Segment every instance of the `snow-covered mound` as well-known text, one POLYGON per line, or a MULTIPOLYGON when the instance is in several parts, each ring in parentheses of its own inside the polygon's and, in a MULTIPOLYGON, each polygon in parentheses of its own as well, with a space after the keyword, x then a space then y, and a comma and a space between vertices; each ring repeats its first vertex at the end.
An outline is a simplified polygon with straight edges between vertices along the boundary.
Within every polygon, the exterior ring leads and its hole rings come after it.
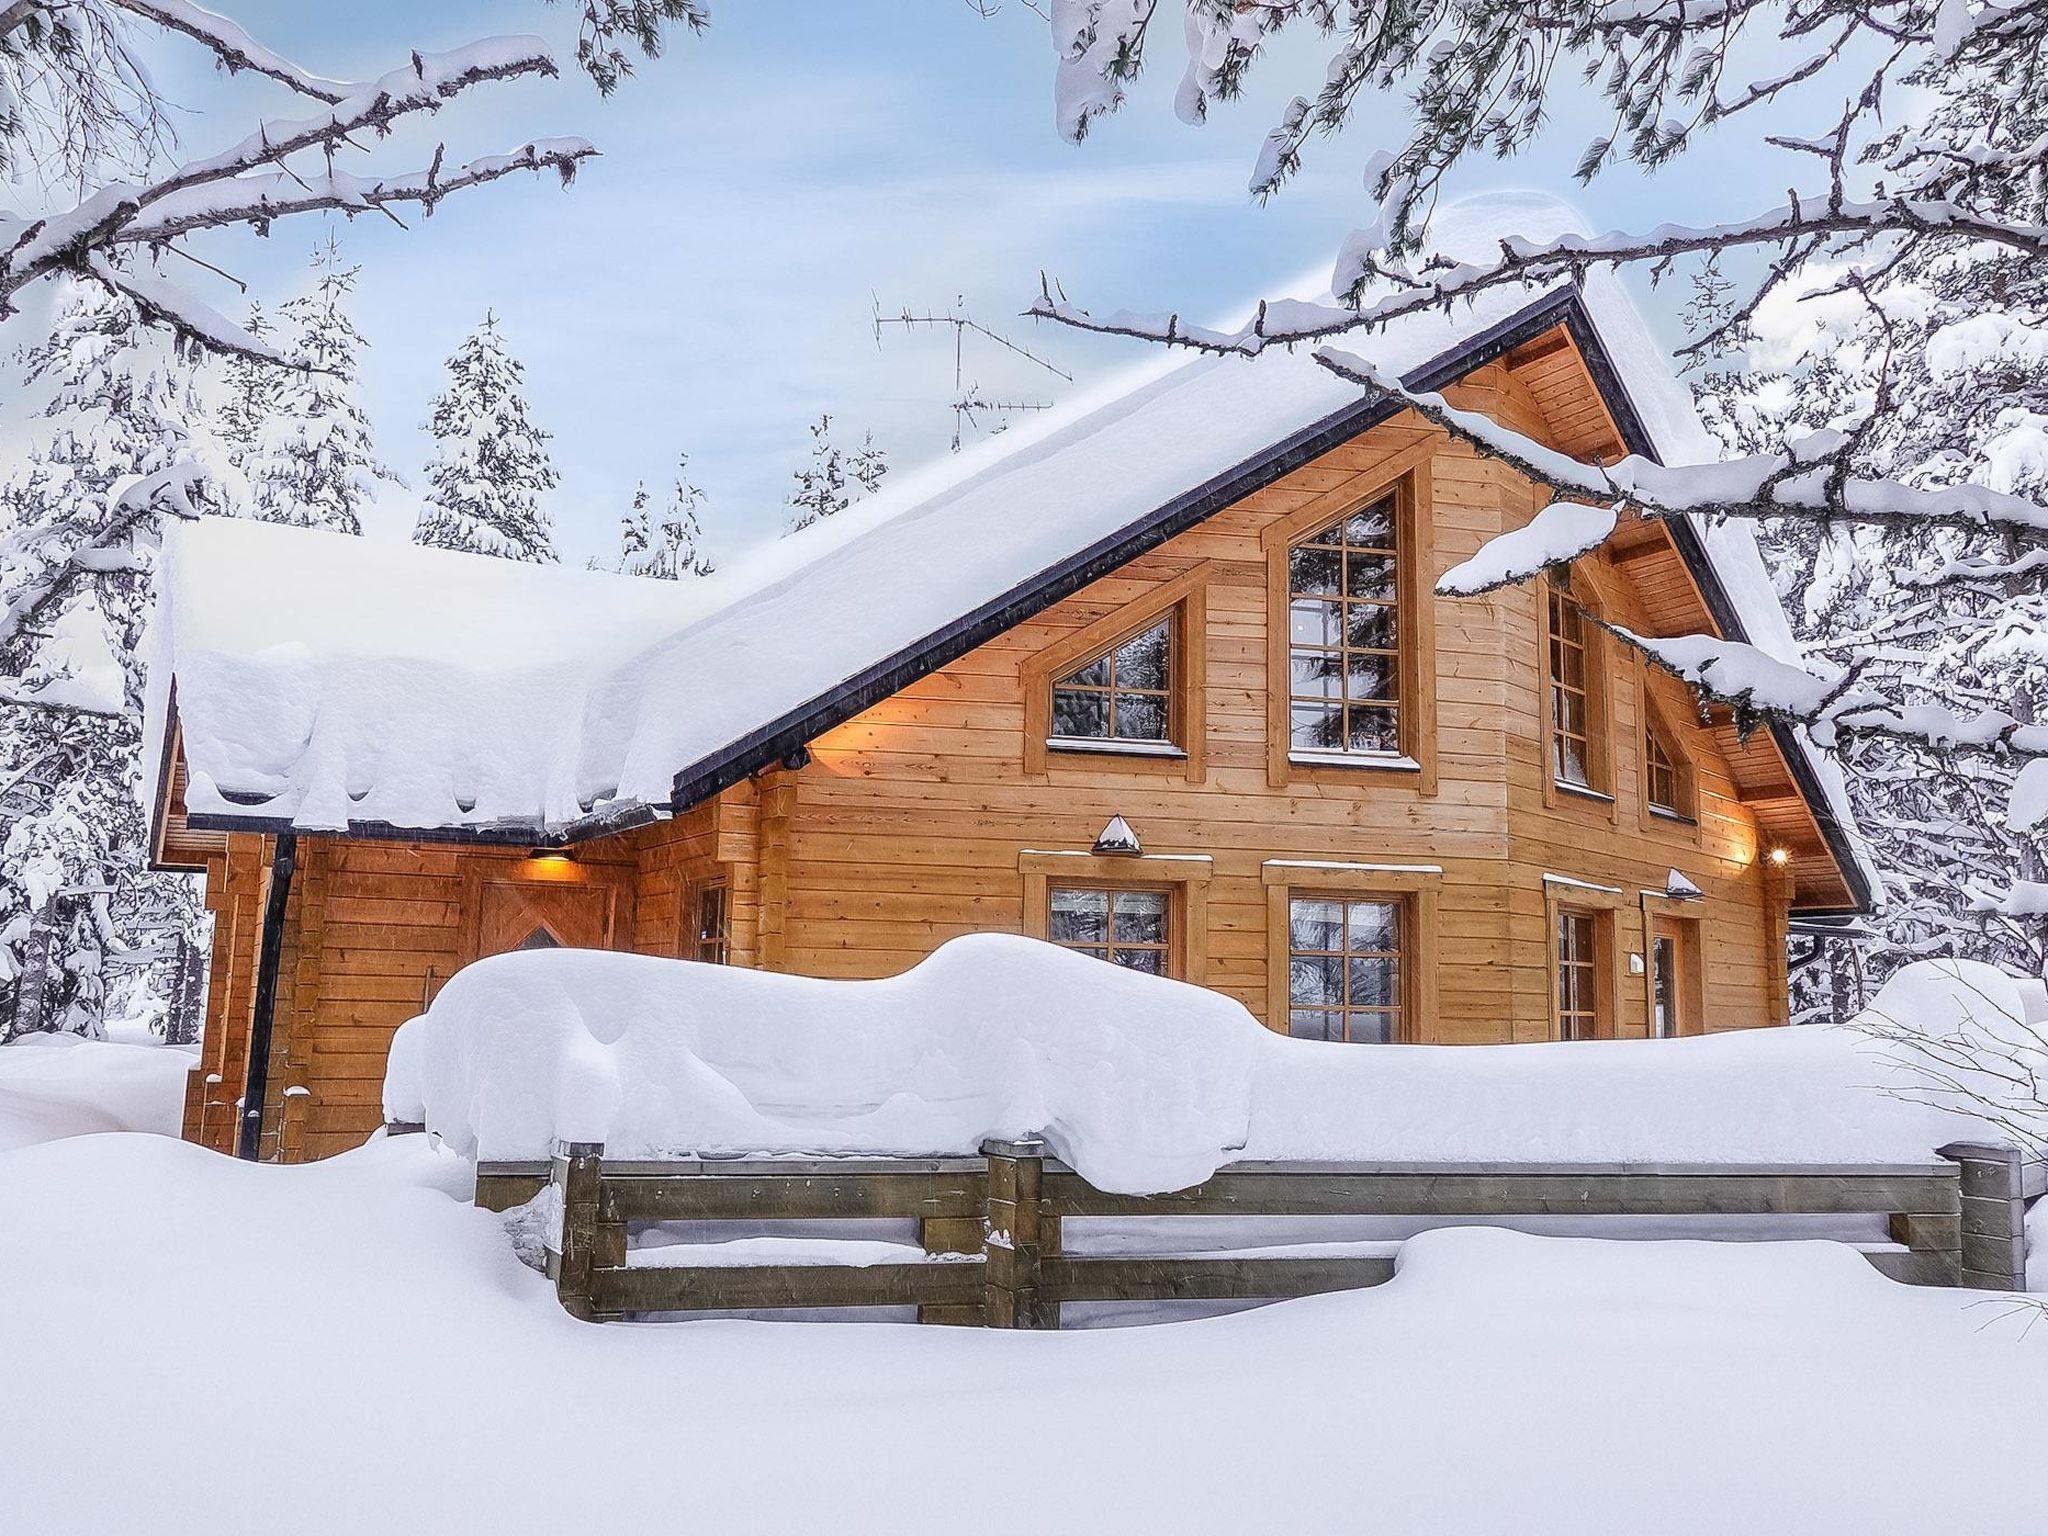
MULTIPOLYGON (((463 970, 394 1040, 384 1100, 391 1119, 422 1121, 459 1152, 487 1159, 541 1158, 555 1139, 604 1142, 611 1156, 868 1154, 973 1155, 985 1138, 1038 1135, 1097 1187, 1127 1193, 1183 1188, 1238 1160, 1825 1163, 1928 1161, 1937 1146, 1983 1129, 1960 1113, 1916 1102, 1910 1055, 1860 1029, 1763 1030, 1689 1039, 1481 1047, 1357 1046, 1291 1040, 1266 1031, 1235 1001, 1201 988, 1139 975, 1026 938, 983 934, 955 940, 903 976, 868 982, 826 981, 642 956, 542 950, 495 957, 463 970)), ((1933 961, 1907 969, 1879 997, 1876 1010, 1934 1032, 2023 1019, 2015 984, 1988 966, 1933 961)))
POLYGON ((900 977, 864 982, 829 981, 660 958, 584 951, 535 951, 496 956, 462 970, 393 1041, 384 1100, 391 1119, 422 1120, 460 1151, 491 1159, 545 1156, 553 1139, 602 1141, 615 1157, 764 1153, 974 1153, 985 1138, 1040 1134, 1101 1188, 1133 1192, 1185 1186, 1212 1173, 1221 1149, 1242 1142, 1262 1031, 1239 1003, 1204 989, 1140 975, 1025 938, 978 934, 955 940, 900 977))
POLYGON ((257 1167, 159 1137, 87 1137, 0 1156, 0 1362, 10 1400, 52 1425, 90 1425, 90 1436, 18 1438, 0 1474, 0 1530, 18 1536, 353 1536, 382 1529, 498 1536, 674 1528, 768 1536, 1029 1536, 1053 1530, 1151 1536, 1340 1531, 1595 1536, 2041 1531, 2040 1423, 2048 1409, 2048 1331, 1974 1293, 1895 1286, 1834 1245, 1627 1243, 1451 1229, 1410 1239, 1391 1284, 1204 1322, 1084 1333, 715 1321, 676 1327, 586 1327, 566 1317, 543 1278, 517 1264, 498 1220, 468 1205, 469 1166, 415 1136, 309 1166, 257 1167), (989 1498, 990 1424, 1015 1425, 1038 1476, 1024 1498, 989 1498), (200 1369, 228 1339, 234 1369, 200 1369), (791 1475, 791 1435, 802 1438, 802 1475, 791 1475))
POLYGON ((87 1040, 70 1034, 34 1034, 0 1048, 0 1151, 64 1137, 108 1131, 144 1131, 173 1136, 178 1133, 186 1080, 194 1059, 191 1051, 170 1047, 87 1040))

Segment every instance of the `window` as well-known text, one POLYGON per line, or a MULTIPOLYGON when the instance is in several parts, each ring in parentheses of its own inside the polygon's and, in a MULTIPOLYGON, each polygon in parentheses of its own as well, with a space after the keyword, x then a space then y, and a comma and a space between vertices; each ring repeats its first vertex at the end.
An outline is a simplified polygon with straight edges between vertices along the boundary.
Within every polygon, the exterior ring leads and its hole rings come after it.
POLYGON ((1558 1026, 1560 1039, 1571 1041, 1595 1038, 1599 1032, 1599 1001, 1598 924, 1594 914, 1561 907, 1556 916, 1555 946, 1558 1026))
POLYGON ((1648 989, 1650 1032, 1654 1037, 1665 1038, 1700 1033, 1704 1006, 1703 983, 1700 967, 1700 926, 1697 920, 1661 914, 1653 919, 1649 938, 1648 989))
POLYGON ((1645 758, 1646 794, 1652 808, 1673 815, 1682 815, 1679 796, 1679 775, 1671 754, 1667 750, 1653 725, 1645 729, 1645 758))
POLYGON ((1593 705, 1585 618, 1566 584, 1555 580, 1548 590, 1548 638, 1552 725, 1552 777, 1557 783, 1584 789, 1595 788, 1593 745, 1593 705))
POLYGON ((1289 1033, 1296 1037, 1345 1042, 1388 1043, 1398 1038, 1402 1005, 1402 903, 1315 896, 1291 898, 1288 904, 1289 1033))
POLYGON ((1053 887, 1049 889, 1048 939, 1054 944, 1157 977, 1170 974, 1171 899, 1165 890, 1113 887, 1053 887))
POLYGON ((729 888, 721 883, 698 887, 695 899, 695 931, 688 954, 691 959, 714 964, 727 964, 729 960, 730 934, 729 888))
POLYGON ((1288 738, 1292 752, 1354 756, 1398 756, 1401 752, 1401 697, 1398 637, 1400 624, 1396 499, 1390 495, 1313 533, 1288 551, 1289 673, 1288 738))
POLYGON ((1052 740, 1109 741, 1166 744, 1173 740, 1173 620, 1169 614, 1058 680, 1053 687, 1052 740))

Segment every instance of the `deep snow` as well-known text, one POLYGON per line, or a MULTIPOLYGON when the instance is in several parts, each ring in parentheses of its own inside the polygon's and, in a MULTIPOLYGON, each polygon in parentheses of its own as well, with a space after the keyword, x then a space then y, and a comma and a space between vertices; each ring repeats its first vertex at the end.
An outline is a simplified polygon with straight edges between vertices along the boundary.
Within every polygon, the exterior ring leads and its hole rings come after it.
POLYGON ((1129 1536, 1376 1531, 1455 1536, 1722 1536, 1739 1531, 1885 1536, 1941 1530, 2039 1530, 2037 1432, 2048 1403, 2048 1331, 1977 1295, 1896 1287, 1834 1245, 1614 1244, 1463 1228, 1411 1239, 1392 1284, 1213 1320, 1103 1333, 1025 1334, 961 1329, 720 1322, 645 1327, 574 1324, 512 1255, 499 1221, 464 1205, 470 1166, 414 1136, 301 1168, 256 1167, 161 1138, 104 1135, 0 1155, 0 1350, 11 1400, 76 1433, 15 1440, 0 1478, 0 1530, 45 1535, 353 1536, 380 1529, 514 1536, 580 1530, 826 1534, 1120 1532, 1129 1536))
MULTIPOLYGON (((974 1154, 985 1138, 1043 1135, 1055 1152, 1101 1189, 1139 1193, 1187 1187, 1233 1161, 1927 1163, 1942 1144, 1984 1133, 1979 1124, 1913 1098, 1920 1081, 1902 1049, 1855 1027, 1741 1031, 1688 1039, 1458 1047, 1345 1045, 1294 1040, 1267 1032, 1234 998, 1128 971, 1030 939, 984 933, 951 941, 902 976, 865 982, 819 980, 637 955, 555 950, 500 954, 463 969, 394 1040, 384 1095, 388 1119, 423 1122, 457 1151, 491 1160, 546 1157, 554 1140, 601 1141, 615 1158, 703 1155, 974 1154)), ((1873 1001, 1872 1015, 1926 1031, 1989 1030, 2020 1039, 2027 1008, 2014 984, 1990 966, 1944 960, 1903 970, 1873 1001)))
POLYGON ((35 1034, 0 1048, 0 1152, 62 1137, 109 1131, 141 1131, 169 1135, 178 1134, 186 1081, 196 1053, 182 1048, 85 1039, 71 1034, 35 1034))

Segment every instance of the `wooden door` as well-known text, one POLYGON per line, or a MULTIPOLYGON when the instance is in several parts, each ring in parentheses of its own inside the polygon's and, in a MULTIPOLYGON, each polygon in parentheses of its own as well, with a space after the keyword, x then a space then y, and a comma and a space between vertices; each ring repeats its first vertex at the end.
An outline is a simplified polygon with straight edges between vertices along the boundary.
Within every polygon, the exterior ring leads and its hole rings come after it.
POLYGON ((472 959, 515 950, 552 947, 601 949, 613 947, 616 918, 616 890, 610 883, 595 883, 486 878, 481 886, 472 959))

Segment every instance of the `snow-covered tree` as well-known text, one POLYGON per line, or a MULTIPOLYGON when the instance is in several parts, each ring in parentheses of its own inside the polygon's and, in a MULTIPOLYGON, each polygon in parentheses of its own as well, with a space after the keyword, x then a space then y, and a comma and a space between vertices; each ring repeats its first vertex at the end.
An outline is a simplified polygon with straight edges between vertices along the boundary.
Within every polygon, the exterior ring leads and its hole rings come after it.
POLYGON ((657 521, 653 514, 650 495, 643 481, 637 488, 630 509, 621 522, 621 556, 616 568, 622 573, 669 580, 712 574, 716 564, 702 554, 703 533, 700 513, 705 493, 688 479, 688 455, 680 455, 669 502, 657 521))
MULTIPOLYGON (((1268 137, 1250 178, 1255 194, 1277 193, 1300 167, 1311 137, 1343 129, 1360 102, 1408 104, 1406 130, 1368 169, 1373 217, 1339 247, 1328 301, 1263 304, 1236 329, 1193 328, 1176 312, 1095 314, 1047 281, 1033 312, 1069 325, 1233 357, 1304 344, 1323 367, 1517 468, 1566 507, 1583 503, 1654 519, 1693 515, 1798 525, 1845 612, 1863 606, 1902 626, 1909 588, 1920 648, 1876 662, 1898 636, 1839 644, 1801 669, 1716 637, 1626 638, 1749 726, 1773 719, 1850 759, 1914 752, 1980 765, 1992 822, 2028 836, 2048 818, 2048 735, 2031 671, 1984 664, 2037 646, 2048 515, 2038 484, 2013 472, 2038 453, 2029 385, 2015 365, 2041 332, 1994 311, 2047 261, 2048 7, 1983 0, 1745 0, 1592 6, 1548 0, 1402 0, 1256 5, 1180 0, 1184 27, 1163 25, 1164 0, 1055 0, 1052 10, 1060 126, 1077 140, 1116 108, 1150 52, 1185 38, 1187 63, 1176 106, 1189 121, 1235 95, 1254 69, 1294 67, 1303 86, 1268 137), (1659 277, 1711 264, 1737 287, 1688 350, 1702 360, 1739 337, 1766 305, 1839 270, 1833 294, 1893 315, 1911 287, 1949 286, 1939 330, 1971 361, 1925 392, 1900 380, 1910 341, 1870 352, 1873 380, 1835 379, 1808 349, 1779 368, 1811 391, 1848 391, 1829 428, 1764 412, 1748 451, 1716 465, 1576 464, 1485 418, 1457 411, 1375 359, 1375 336, 1392 319, 1614 268, 1659 277), (1513 157, 1544 137, 1564 91, 1597 94, 1615 125, 1577 153, 1581 179, 1618 163, 1656 171, 1748 136, 1742 157, 1782 153, 1782 174, 1695 176, 1693 222, 1591 236, 1548 228, 1505 229, 1488 249, 1459 259, 1429 255, 1428 224, 1444 187, 1478 157, 1513 157), (1894 414, 1937 411, 1954 395, 1948 439, 1910 447, 1885 427, 1894 414), (1279 34, 1317 29, 1327 35, 1320 59, 1272 48, 1279 34), (1889 591, 1856 551, 1884 538, 1889 591), (1991 435, 1959 453, 1961 433, 1991 435)), ((1603 543, 1614 521, 1558 512, 1555 538, 1522 541, 1559 564, 1603 543)), ((1537 575, 1502 549, 1445 578, 1444 595, 1463 596, 1537 575)), ((2024 876, 1968 896, 2016 919, 2048 910, 2048 884, 2024 876)))
POLYGON ((415 543, 536 563, 556 562, 550 519, 540 500, 559 480, 545 449, 550 435, 532 422, 523 392, 523 368, 507 351, 494 316, 489 315, 448 360, 448 384, 431 404, 428 426, 435 440, 435 458, 426 471, 429 485, 413 536, 415 543))
POLYGON ((139 794, 142 670, 138 647, 151 602, 152 548, 136 538, 136 521, 164 486, 184 484, 185 464, 210 465, 219 484, 222 454, 203 429, 192 348, 148 326, 126 296, 82 283, 68 293, 48 337, 28 356, 23 385, 40 404, 33 446, 0 493, 0 562, 21 602, 0 652, 0 864, 0 1032, 56 1027, 97 1032, 113 975, 149 963, 143 930, 164 917, 172 931, 192 931, 199 919, 188 879, 147 872, 139 794))
POLYGON ((230 398, 224 410, 224 428, 249 440, 237 448, 237 460, 249 485, 247 514, 265 521, 360 534, 362 511, 374 497, 377 481, 397 482, 398 477, 376 458, 369 422, 359 401, 359 362, 368 345, 343 308, 361 269, 343 265, 332 237, 315 253, 312 289, 284 304, 280 313, 288 328, 286 348, 304 364, 283 370, 255 359, 235 358, 229 365, 230 398))
MULTIPOLYGON (((443 199, 522 172, 553 171, 566 183, 595 148, 579 138, 529 136, 514 151, 461 162, 437 144, 427 164, 395 168, 373 162, 379 145, 417 140, 395 132, 479 87, 560 72, 547 46, 535 37, 496 37, 449 51, 397 47, 386 72, 353 81, 307 69, 268 46, 238 21, 182 0, 13 0, 0 4, 0 172, 12 199, 0 215, 0 318, 15 313, 26 289, 56 280, 82 279, 125 297, 147 321, 217 353, 293 365, 299 359, 219 313, 177 279, 213 263, 160 270, 152 263, 203 231, 238 230, 267 235, 276 221, 311 211, 432 213, 443 199), (222 69, 261 78, 282 95, 284 109, 187 158, 150 57, 161 48, 195 47, 222 69)), ((707 17, 699 0, 570 0, 579 19, 578 66, 607 95, 630 71, 635 52, 652 57, 672 23, 700 29, 707 17)), ((133 487, 115 537, 150 534, 161 517, 189 515, 207 466, 191 460, 133 487)), ((24 613, 71 601, 69 590, 92 572, 91 564, 34 568, 26 578, 0 567, 0 649, 24 613)), ((89 559, 119 558, 112 545, 89 559)))
POLYGON ((871 434, 864 434, 861 447, 849 454, 831 439, 831 414, 825 413, 809 429, 812 439, 809 458, 793 471, 793 488, 785 500, 791 511, 787 532, 797 532, 846 509, 856 498, 850 486, 857 485, 862 494, 873 494, 888 471, 885 451, 875 444, 871 434))

